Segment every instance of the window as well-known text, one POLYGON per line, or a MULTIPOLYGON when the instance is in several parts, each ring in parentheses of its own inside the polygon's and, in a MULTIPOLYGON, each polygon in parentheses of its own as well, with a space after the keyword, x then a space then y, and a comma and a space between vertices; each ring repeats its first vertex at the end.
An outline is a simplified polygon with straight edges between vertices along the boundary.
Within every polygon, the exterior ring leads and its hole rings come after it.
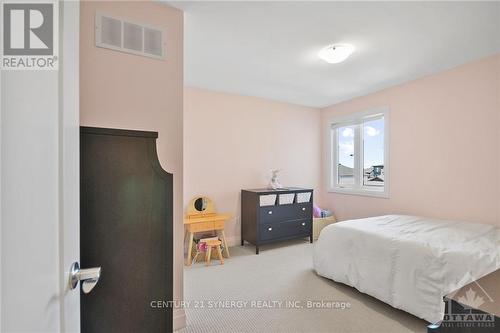
POLYGON ((384 108, 361 113, 333 120, 328 123, 330 133, 329 148, 329 188, 331 192, 388 197, 389 166, 388 161, 389 152, 388 145, 388 110, 384 108))

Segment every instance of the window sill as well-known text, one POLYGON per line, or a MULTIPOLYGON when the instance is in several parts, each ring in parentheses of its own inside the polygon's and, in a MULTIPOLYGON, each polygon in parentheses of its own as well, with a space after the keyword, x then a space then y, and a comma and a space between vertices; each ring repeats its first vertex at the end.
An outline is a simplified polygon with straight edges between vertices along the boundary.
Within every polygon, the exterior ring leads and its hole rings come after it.
POLYGON ((334 193, 352 195, 364 196, 382 198, 389 199, 389 194, 387 190, 382 191, 363 189, 341 188, 333 187, 335 188, 329 188, 327 192, 334 193))

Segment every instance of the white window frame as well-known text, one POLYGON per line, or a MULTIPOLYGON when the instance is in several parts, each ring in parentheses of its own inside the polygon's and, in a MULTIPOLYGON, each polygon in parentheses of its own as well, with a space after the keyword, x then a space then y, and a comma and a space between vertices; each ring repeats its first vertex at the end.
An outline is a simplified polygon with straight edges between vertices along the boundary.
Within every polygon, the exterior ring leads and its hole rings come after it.
POLYGON ((390 178, 390 128, 389 107, 378 107, 362 112, 355 113, 344 116, 330 118, 327 122, 326 138, 327 156, 327 183, 328 192, 385 198, 389 198, 390 178), (364 168, 360 167, 362 163, 363 149, 363 131, 361 131, 359 126, 355 126, 354 143, 354 185, 342 185, 337 184, 338 174, 338 136, 334 134, 336 133, 335 128, 361 124, 368 120, 375 119, 384 117, 384 185, 383 189, 366 186, 363 185, 363 178, 364 168))

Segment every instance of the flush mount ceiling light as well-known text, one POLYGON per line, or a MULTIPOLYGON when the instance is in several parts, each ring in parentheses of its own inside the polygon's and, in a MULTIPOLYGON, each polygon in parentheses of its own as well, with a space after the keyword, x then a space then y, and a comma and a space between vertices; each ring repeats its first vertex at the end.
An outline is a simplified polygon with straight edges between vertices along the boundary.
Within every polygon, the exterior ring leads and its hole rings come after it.
POLYGON ((348 58, 354 51, 354 46, 347 44, 334 44, 328 46, 324 48, 318 53, 318 57, 328 63, 334 64, 342 62, 348 58))

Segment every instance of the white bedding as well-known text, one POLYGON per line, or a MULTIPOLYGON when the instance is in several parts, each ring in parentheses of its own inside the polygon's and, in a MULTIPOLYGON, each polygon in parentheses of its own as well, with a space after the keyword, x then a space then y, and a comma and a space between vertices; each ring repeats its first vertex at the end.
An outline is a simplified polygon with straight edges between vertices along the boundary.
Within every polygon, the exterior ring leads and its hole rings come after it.
POLYGON ((463 286, 468 283, 500 268, 500 228, 490 225, 438 220, 411 216, 390 215, 384 216, 340 222, 329 226, 322 230, 314 249, 314 267, 319 275, 354 287, 393 306, 433 323, 441 321, 444 314, 444 303, 442 299, 444 295, 463 286))

